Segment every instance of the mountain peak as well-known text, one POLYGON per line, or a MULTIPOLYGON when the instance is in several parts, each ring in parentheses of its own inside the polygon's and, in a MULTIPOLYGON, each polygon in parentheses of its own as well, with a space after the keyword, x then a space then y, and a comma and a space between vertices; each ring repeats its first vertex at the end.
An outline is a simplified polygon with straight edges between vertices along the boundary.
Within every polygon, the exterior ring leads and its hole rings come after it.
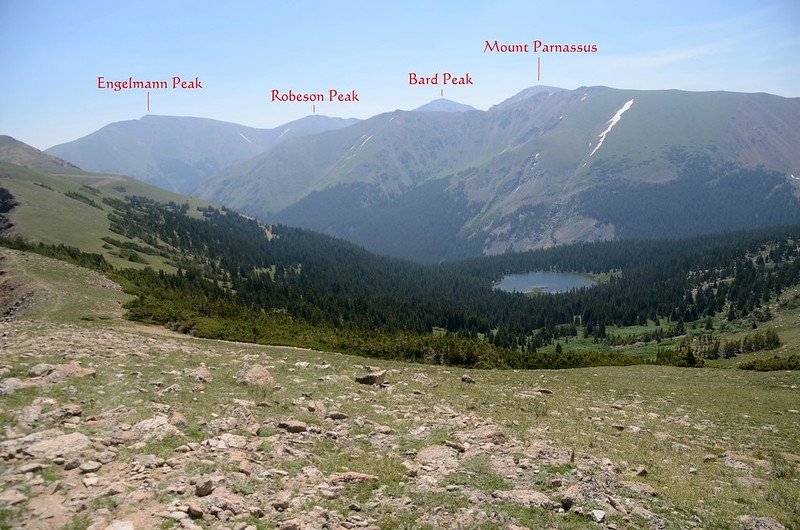
POLYGON ((544 85, 538 85, 529 87, 521 91, 500 103, 491 107, 491 110, 505 107, 543 93, 551 94, 565 91, 568 89, 544 85))
POLYGON ((471 106, 455 102, 444 98, 439 98, 417 108, 413 111, 432 112, 465 112, 478 110, 471 106))

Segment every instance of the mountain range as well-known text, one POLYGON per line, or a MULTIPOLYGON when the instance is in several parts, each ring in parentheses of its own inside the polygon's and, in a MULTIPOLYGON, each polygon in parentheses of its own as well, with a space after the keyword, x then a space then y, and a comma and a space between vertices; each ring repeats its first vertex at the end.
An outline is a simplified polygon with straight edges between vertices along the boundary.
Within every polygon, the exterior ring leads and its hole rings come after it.
POLYGON ((272 129, 261 129, 205 118, 147 115, 140 119, 112 123, 85 137, 46 149, 47 153, 67 160, 88 171, 113 173, 127 175, 172 191, 188 193, 203 182, 229 166, 265 152, 288 139, 348 126, 358 121, 357 119, 344 119, 321 116, 309 116, 272 129))
POLYGON ((800 222, 800 102, 799 98, 725 92, 643 91, 584 86, 575 90, 541 86, 528 88, 485 111, 440 99, 415 110, 384 113, 362 121, 322 121, 320 131, 296 126, 311 117, 273 129, 262 137, 227 123, 224 143, 200 124, 221 123, 189 118, 146 117, 139 121, 115 123, 85 138, 46 151, 85 168, 130 174, 170 189, 193 190, 194 195, 268 221, 296 225, 353 241, 374 251, 428 263, 483 254, 494 254, 589 240, 640 237, 671 237, 800 222), (96 147, 110 144, 114 129, 126 130, 115 149, 96 147), (191 140, 172 147, 183 133, 168 133, 180 128, 191 131, 191 140), (180 167, 183 178, 167 171, 168 167, 180 167), (161 159, 158 171, 144 160, 161 159), (138 165, 137 172, 125 169, 130 160, 138 165), (166 124, 184 120, 180 127, 166 124))
POLYGON ((342 237, 383 253, 428 262, 480 254, 491 254, 595 239, 676 236, 800 221, 799 181, 791 175, 800 174, 800 101, 764 94, 743 94, 722 92, 640 91, 595 87, 565 90, 548 87, 528 89, 485 112, 395 112, 382 114, 349 127, 285 142, 279 147, 231 168, 202 185, 195 193, 245 213, 342 237))

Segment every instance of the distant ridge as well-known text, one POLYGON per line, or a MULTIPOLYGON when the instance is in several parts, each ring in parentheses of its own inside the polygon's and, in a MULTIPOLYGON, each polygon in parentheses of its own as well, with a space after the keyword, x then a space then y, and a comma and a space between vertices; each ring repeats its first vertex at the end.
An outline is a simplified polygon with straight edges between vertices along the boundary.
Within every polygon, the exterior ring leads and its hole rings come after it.
POLYGON ((201 183, 229 166, 263 153, 289 139, 349 126, 360 121, 356 119, 345 119, 316 115, 307 117, 270 129, 261 129, 206 118, 147 115, 140 119, 112 123, 85 137, 49 148, 46 152, 64 159, 89 171, 128 175, 171 191, 189 193, 201 183))

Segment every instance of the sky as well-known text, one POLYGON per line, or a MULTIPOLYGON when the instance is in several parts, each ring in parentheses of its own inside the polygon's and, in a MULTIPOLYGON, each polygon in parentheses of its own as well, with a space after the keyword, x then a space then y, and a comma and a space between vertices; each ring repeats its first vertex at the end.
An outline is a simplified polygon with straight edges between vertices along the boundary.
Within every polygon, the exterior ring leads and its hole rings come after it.
POLYGON ((397 109, 410 110, 441 96, 484 110, 528 87, 540 84, 570 89, 597 85, 637 89, 727 90, 741 92, 766 92, 786 97, 800 97, 800 0, 777 0, 567 1, 330 1, 279 2, 265 1, 144 0, 135 2, 26 0, 0 0, 0 134, 7 134, 41 149, 79 138, 113 122, 138 119, 147 114, 208 117, 268 129, 310 114, 364 118, 397 109), (202 90, 151 90, 149 113, 146 90, 101 91, 97 86, 98 75, 110 80, 171 80, 175 75, 190 81, 199 76, 202 90), (505 43, 596 44, 599 51, 588 54, 529 53, 517 54, 484 53, 485 41, 505 43), (359 102, 270 102, 271 90, 328 94, 329 89, 358 94, 359 102), (471 86, 409 85, 409 72, 423 76, 470 73, 471 86))

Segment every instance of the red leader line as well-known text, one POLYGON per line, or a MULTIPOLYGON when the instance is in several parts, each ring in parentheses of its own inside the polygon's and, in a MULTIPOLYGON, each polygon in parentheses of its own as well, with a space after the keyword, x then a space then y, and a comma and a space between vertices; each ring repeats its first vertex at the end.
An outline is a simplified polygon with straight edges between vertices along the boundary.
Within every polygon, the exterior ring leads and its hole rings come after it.
POLYGON ((312 113, 315 113, 316 111, 316 105, 314 105, 316 104, 312 105, 312 113))
POLYGON ((537 81, 540 81, 541 79, 541 57, 537 57, 537 81))
POLYGON ((148 113, 150 110, 150 93, 148 90, 147 95, 147 100, 146 109, 148 113))

